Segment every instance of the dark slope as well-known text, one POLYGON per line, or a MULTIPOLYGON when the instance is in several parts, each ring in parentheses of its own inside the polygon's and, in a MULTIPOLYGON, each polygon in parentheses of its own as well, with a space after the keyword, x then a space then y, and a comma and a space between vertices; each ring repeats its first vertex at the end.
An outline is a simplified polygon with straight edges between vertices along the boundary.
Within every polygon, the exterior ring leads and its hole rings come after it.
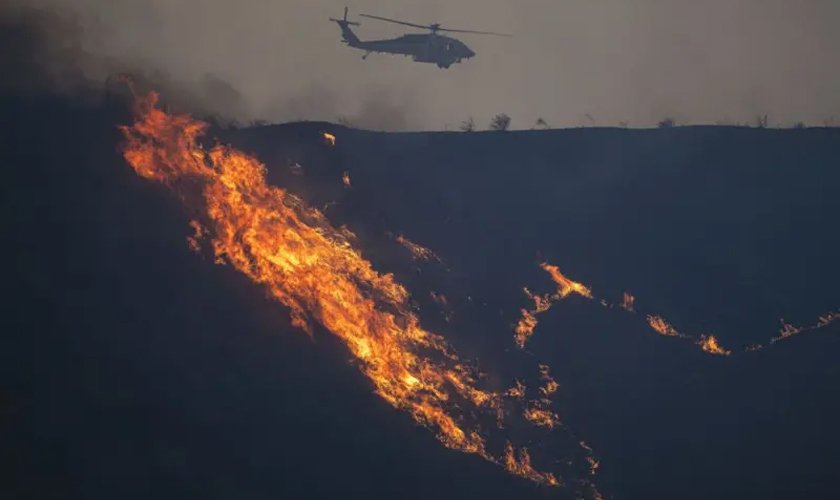
MULTIPOLYGON (((712 359, 689 344, 652 335, 641 321, 573 298, 544 315, 529 348, 537 358, 512 350, 510 325, 525 302, 520 288, 550 289, 536 262, 543 257, 610 300, 629 288, 642 304, 690 331, 714 330, 732 348, 774 335, 779 315, 802 323, 840 304, 837 231, 840 131, 787 131, 699 128, 653 131, 581 130, 495 134, 379 134, 332 128, 321 123, 216 132, 222 138, 258 155, 269 167, 271 177, 319 206, 335 201, 325 213, 358 232, 364 252, 380 269, 394 271, 415 293, 424 322, 450 337, 464 354, 476 356, 499 385, 540 359, 551 364, 561 384, 562 415, 567 424, 594 446, 604 465, 603 488, 614 498, 794 498, 835 495, 834 466, 840 458, 838 328, 807 334, 751 356, 712 359), (439 252, 447 266, 413 265, 385 232, 399 232, 439 252), (446 293, 453 305, 454 319, 446 324, 427 296, 429 289, 446 293), (326 147, 318 133, 334 129, 338 147, 326 147), (354 189, 344 190, 339 176, 349 170, 354 189), (285 166, 296 161, 305 168, 301 177, 285 166)), ((7 177, 2 186, 9 267, 0 364, 4 467, 5 498, 397 498, 550 498, 549 491, 528 485, 477 459, 442 449, 429 434, 376 399, 341 347, 324 335, 313 341, 289 327, 284 311, 231 271, 202 260, 186 248, 186 214, 163 190, 136 177, 118 156, 116 125, 129 119, 120 107, 72 104, 63 99, 5 98, 0 105, 0 159, 7 177)))

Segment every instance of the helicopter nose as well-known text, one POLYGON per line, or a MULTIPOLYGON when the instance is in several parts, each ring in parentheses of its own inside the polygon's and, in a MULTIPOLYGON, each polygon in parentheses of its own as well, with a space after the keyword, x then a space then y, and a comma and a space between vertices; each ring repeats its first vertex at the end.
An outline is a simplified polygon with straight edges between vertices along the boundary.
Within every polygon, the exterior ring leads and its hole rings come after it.
POLYGON ((471 58, 475 56, 476 54, 475 52, 468 48, 466 50, 467 55, 466 56, 467 58, 471 58))

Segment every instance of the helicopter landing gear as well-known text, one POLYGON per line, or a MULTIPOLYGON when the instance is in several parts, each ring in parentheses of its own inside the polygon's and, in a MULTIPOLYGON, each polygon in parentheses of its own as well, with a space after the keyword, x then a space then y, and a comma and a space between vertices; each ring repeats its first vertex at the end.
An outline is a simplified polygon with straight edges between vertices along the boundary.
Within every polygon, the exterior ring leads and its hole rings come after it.
POLYGON ((442 69, 447 69, 452 65, 449 63, 438 63, 437 66, 442 69))
POLYGON ((366 58, 372 53, 369 52, 365 53, 362 57, 363 61, 364 60, 368 59, 366 58))

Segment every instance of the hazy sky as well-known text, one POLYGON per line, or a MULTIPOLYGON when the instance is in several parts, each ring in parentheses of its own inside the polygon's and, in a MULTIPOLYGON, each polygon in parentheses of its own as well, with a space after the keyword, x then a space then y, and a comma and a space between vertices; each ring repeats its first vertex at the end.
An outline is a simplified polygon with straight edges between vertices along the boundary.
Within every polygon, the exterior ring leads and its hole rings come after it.
MULTIPOLYGON (((209 95, 208 81, 221 79, 238 91, 242 100, 219 103, 219 109, 244 120, 335 119, 340 115, 367 127, 451 129, 471 115, 481 127, 497 112, 508 112, 515 128, 529 128, 539 116, 553 126, 614 125, 626 120, 631 126, 648 126, 667 116, 689 123, 748 121, 767 113, 771 124, 822 123, 833 116, 840 123, 840 1, 836 0, 370 0, 346 0, 352 13, 365 12, 423 23, 436 22, 459 28, 513 32, 511 39, 468 35, 461 37, 479 56, 447 70, 393 56, 373 55, 363 62, 360 52, 341 45, 338 27, 326 18, 341 15, 345 1, 302 0, 29 0, 27 4, 51 5, 74 10, 85 29, 87 51, 159 69, 209 95)), ((391 37, 413 29, 364 19, 357 32, 361 39, 391 37)))

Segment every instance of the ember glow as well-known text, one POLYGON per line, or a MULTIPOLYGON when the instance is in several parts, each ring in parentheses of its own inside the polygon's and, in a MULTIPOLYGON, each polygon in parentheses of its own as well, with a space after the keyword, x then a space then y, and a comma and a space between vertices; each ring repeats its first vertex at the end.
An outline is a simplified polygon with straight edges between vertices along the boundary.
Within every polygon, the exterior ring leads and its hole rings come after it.
POLYGON ((521 316, 516 325, 514 331, 514 341, 519 348, 523 349, 529 337, 533 334, 538 322, 533 312, 526 309, 521 309, 520 312, 521 316))
POLYGON ((477 455, 531 481, 554 486, 561 484, 555 473, 537 471, 527 450, 499 436, 484 435, 483 417, 493 421, 506 416, 500 405, 504 396, 516 397, 525 390, 521 384, 503 394, 479 388, 479 373, 460 358, 441 336, 425 330, 409 305, 409 292, 389 274, 380 274, 352 245, 352 232, 332 227, 324 215, 284 189, 266 184, 264 166, 251 156, 221 144, 206 151, 197 141, 208 125, 185 115, 170 115, 158 109, 156 93, 139 100, 135 124, 121 128, 126 138, 123 156, 138 175, 165 185, 183 201, 198 219, 192 223, 196 250, 201 240, 208 241, 217 263, 229 265, 267 290, 269 296, 289 309, 293 325, 314 336, 316 323, 340 339, 355 358, 377 394, 393 407, 406 412, 419 424, 431 430, 445 447, 477 455))
POLYGON ((516 399, 522 399, 525 395, 526 387, 521 382, 517 380, 514 386, 506 390, 504 394, 505 396, 516 399))
POLYGON ((342 176, 342 182, 345 188, 345 189, 349 189, 352 187, 351 180, 349 172, 345 171, 342 176))
POLYGON ((334 147, 336 143, 336 136, 332 134, 327 132, 322 132, 322 136, 325 141, 329 146, 334 147))
POLYGON ((815 324, 803 326, 797 326, 787 323, 783 320, 780 320, 782 325, 777 336, 771 339, 770 343, 772 344, 807 331, 817 330, 828 326, 836 321, 840 320, 840 310, 828 313, 819 317, 815 324))
POLYGON ((621 307, 628 312, 633 313, 635 312, 635 297, 630 293, 625 291, 623 295, 623 299, 621 307))
POLYGON ((535 425, 551 429, 560 422, 559 416, 549 408, 552 403, 551 396, 559 389, 559 385, 550 374, 550 369, 548 365, 539 364, 540 379, 544 383, 539 389, 540 398, 529 401, 529 402, 523 413, 524 418, 535 425))
POLYGON ((404 235, 400 234, 395 239, 398 243, 408 250, 414 260, 420 260, 434 262, 441 262, 441 259, 431 250, 408 239, 404 235))
POLYGON ((556 381, 550 374, 550 366, 541 364, 539 366, 540 378, 544 383, 544 385, 540 387, 540 391, 543 397, 547 398, 553 395, 559 389, 559 385, 556 381))
POLYGON ((520 448, 517 459, 514 447, 508 442, 505 449, 504 461, 503 463, 506 470, 514 474, 530 479, 535 482, 542 483, 558 487, 561 483, 553 474, 549 473, 540 472, 531 465, 531 458, 526 448, 520 448))

